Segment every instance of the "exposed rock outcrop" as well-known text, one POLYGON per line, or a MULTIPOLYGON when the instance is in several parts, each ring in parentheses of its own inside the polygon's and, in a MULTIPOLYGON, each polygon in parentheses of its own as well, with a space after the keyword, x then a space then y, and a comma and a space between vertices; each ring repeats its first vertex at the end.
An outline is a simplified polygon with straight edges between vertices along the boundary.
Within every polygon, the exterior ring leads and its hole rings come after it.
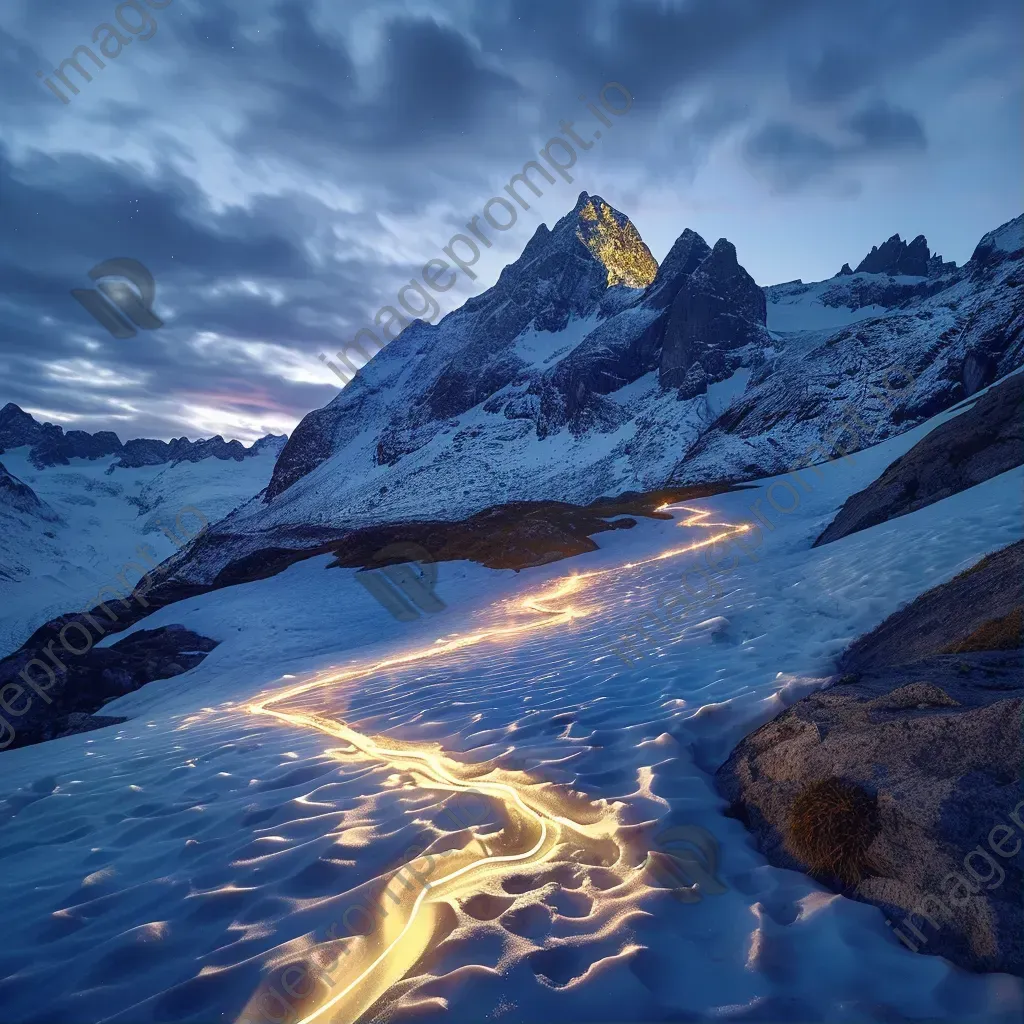
POLYGON ((693 274, 712 253, 711 248, 702 237, 687 227, 675 242, 659 268, 655 280, 651 285, 644 301, 654 309, 665 309, 672 304, 685 284, 693 274))
POLYGON ((730 803, 731 813, 747 823, 770 862, 789 868, 807 869, 795 855, 790 814, 795 800, 810 786, 832 778, 860 788, 873 801, 873 839, 866 852, 867 867, 856 882, 819 874, 819 880, 847 896, 880 907, 901 941, 918 952, 943 955, 966 968, 1024 974, 1024 914, 1019 895, 1024 880, 1021 717, 1024 704, 1020 632, 1024 542, 1019 542, 987 558, 948 583, 931 590, 850 647, 839 663, 839 682, 809 696, 743 740, 716 774, 719 787, 730 803))
POLYGON ((868 487, 848 498, 834 520, 815 542, 815 546, 838 540, 853 533, 909 513, 980 483, 1024 463, 1024 373, 1015 373, 983 395, 970 408, 937 427, 887 468, 881 476, 868 487))
MULTIPOLYGON (((0 750, 13 749, 124 720, 94 715, 103 705, 150 682, 179 675, 198 665, 218 643, 177 625, 159 629, 138 631, 107 648, 88 645, 81 655, 66 651, 58 641, 59 629, 44 627, 19 651, 0 661, 0 750), (50 656, 45 650, 49 640, 50 656)), ((85 620, 76 632, 67 631, 66 638, 73 649, 82 649, 87 635, 98 641, 102 633, 87 624, 89 616, 69 617, 59 623, 62 627, 74 619, 85 620)), ((100 624, 108 621, 100 610, 95 610, 100 624)))

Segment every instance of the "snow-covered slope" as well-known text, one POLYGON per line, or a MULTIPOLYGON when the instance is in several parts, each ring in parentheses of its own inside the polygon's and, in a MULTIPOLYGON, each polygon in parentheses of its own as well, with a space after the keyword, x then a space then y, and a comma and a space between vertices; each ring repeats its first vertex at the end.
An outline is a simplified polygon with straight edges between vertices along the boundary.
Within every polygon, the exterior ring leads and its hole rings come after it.
MULTIPOLYGON (((496 868, 457 899, 432 899, 431 945, 367 1020, 411 1021, 828 1021, 845 1024, 918 1020, 1003 1024, 1019 1023, 1024 993, 1019 977, 967 972, 901 945, 879 910, 832 893, 805 875, 769 865, 714 787, 713 774, 738 738, 823 682, 840 650, 911 599, 1021 536, 1020 468, 901 518, 816 549, 811 544, 842 505, 950 413, 822 470, 794 511, 775 515, 767 503, 776 480, 692 503, 716 523, 756 523, 754 508, 768 509, 770 524, 710 563, 699 553, 644 562, 707 532, 662 520, 602 536, 601 549, 566 563, 510 572, 453 562, 440 566, 437 588, 448 610, 403 624, 387 615, 347 569, 327 569, 328 557, 310 559, 275 577, 183 600, 148 617, 135 630, 181 623, 222 642, 200 666, 107 705, 106 713, 133 716, 124 725, 3 753, 0 900, 6 934, 0 953, 0 1020, 148 1022, 285 1019, 290 1004, 263 987, 285 967, 353 955, 386 932, 365 922, 385 886, 401 892, 408 848, 427 849, 438 862, 509 832, 503 812, 485 799, 462 805, 458 795, 304 727, 249 714, 257 693, 321 670, 371 662, 517 619, 525 599, 578 572, 613 570, 570 598, 580 615, 551 627, 413 666, 397 664, 324 691, 317 709, 367 733, 433 749, 471 773, 495 765, 537 790, 554 781, 614 812, 621 857, 607 864, 564 845, 536 869, 496 868), (712 838, 716 886, 676 897, 644 869, 663 835, 698 828, 712 838)), ((389 939, 398 929, 396 907, 380 897, 389 939)), ((343 960, 335 987, 351 984, 350 960, 343 960)))
POLYGON ((672 474, 673 483, 723 479, 744 479, 790 469, 803 460, 820 461, 825 453, 857 450, 901 432, 1024 365, 1024 245, 1020 245, 1024 216, 983 237, 970 261, 958 271, 944 266, 939 278, 855 274, 808 286, 786 285, 768 289, 769 307, 783 313, 776 321, 792 327, 804 320, 811 329, 776 334, 779 349, 753 373, 744 395, 691 446, 672 474), (848 325, 835 331, 816 329, 825 317, 848 318, 848 325))
POLYGON ((208 523, 214 523, 267 485, 277 454, 273 447, 240 461, 207 458, 198 462, 111 469, 116 458, 71 458, 66 465, 37 469, 31 448, 25 446, 4 452, 0 478, 0 657, 18 648, 38 626, 59 614, 94 606, 102 586, 122 592, 134 586, 143 572, 179 550, 208 523))

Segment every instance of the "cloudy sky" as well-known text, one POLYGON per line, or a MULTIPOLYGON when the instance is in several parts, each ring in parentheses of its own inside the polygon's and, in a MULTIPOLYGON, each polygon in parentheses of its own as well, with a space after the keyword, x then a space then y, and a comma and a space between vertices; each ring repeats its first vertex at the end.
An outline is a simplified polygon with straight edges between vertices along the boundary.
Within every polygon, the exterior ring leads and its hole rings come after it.
POLYGON ((113 0, 4 0, 0 17, 0 321, 0 398, 67 427, 116 430, 122 436, 255 437, 289 430, 304 413, 331 400, 341 383, 318 361, 371 319, 567 120, 589 138, 598 124, 585 107, 610 79, 622 83, 636 102, 560 181, 488 253, 477 280, 446 293, 445 312, 493 282, 500 267, 516 257, 542 219, 550 225, 587 189, 629 215, 659 260, 685 227, 735 242, 741 261, 761 284, 828 277, 892 234, 926 234, 933 250, 963 263, 983 233, 1022 212, 1020 0, 397 0, 152 0, 147 16, 113 0), (124 256, 142 261, 155 276, 161 329, 115 340, 69 295, 101 260, 124 256), (139 34, 87 82, 65 104, 42 82, 77 46, 105 41, 117 8, 139 34))

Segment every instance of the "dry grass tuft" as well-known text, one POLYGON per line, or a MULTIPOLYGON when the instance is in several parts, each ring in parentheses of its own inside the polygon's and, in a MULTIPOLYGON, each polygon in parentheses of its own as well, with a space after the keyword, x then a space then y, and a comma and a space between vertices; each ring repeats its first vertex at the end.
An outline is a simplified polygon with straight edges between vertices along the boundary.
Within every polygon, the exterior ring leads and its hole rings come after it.
POLYGON ((871 870, 867 850, 880 829, 876 799, 859 786, 835 777, 807 784, 797 795, 790 810, 785 839, 786 846, 790 853, 805 864, 814 875, 834 877, 851 886, 858 882, 871 870))

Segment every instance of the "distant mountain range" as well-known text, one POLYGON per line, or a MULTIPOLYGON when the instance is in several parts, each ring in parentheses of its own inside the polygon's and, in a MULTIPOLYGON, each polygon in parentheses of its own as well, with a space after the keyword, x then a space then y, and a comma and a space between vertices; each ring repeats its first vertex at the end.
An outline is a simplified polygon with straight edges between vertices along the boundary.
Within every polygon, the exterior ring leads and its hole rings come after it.
POLYGON ((759 287, 741 265, 734 245, 723 238, 712 245, 687 228, 658 267, 629 218, 585 192, 552 230, 543 225, 493 286, 435 324, 417 321, 365 365, 330 404, 305 416, 284 447, 267 488, 215 526, 199 549, 174 556, 182 584, 205 586, 269 550, 299 551, 377 524, 467 519, 484 509, 519 501, 560 501, 586 505, 602 497, 695 484, 751 480, 787 471, 810 451, 824 458, 854 412, 859 432, 846 446, 855 451, 913 427, 1024 364, 1024 216, 984 236, 963 268, 931 254, 923 235, 906 244, 897 234, 828 281, 759 287))
POLYGON ((135 439, 122 443, 115 432, 101 431, 93 434, 80 430, 65 431, 61 426, 40 422, 13 403, 9 403, 0 410, 0 453, 23 446, 30 446, 30 461, 38 469, 59 465, 68 465, 71 458, 95 459, 117 455, 114 467, 129 468, 185 462, 199 462, 207 458, 237 461, 269 451, 280 452, 287 440, 286 436, 268 435, 246 447, 236 440, 227 442, 219 435, 203 440, 191 441, 183 437, 168 442, 151 439, 135 439))

